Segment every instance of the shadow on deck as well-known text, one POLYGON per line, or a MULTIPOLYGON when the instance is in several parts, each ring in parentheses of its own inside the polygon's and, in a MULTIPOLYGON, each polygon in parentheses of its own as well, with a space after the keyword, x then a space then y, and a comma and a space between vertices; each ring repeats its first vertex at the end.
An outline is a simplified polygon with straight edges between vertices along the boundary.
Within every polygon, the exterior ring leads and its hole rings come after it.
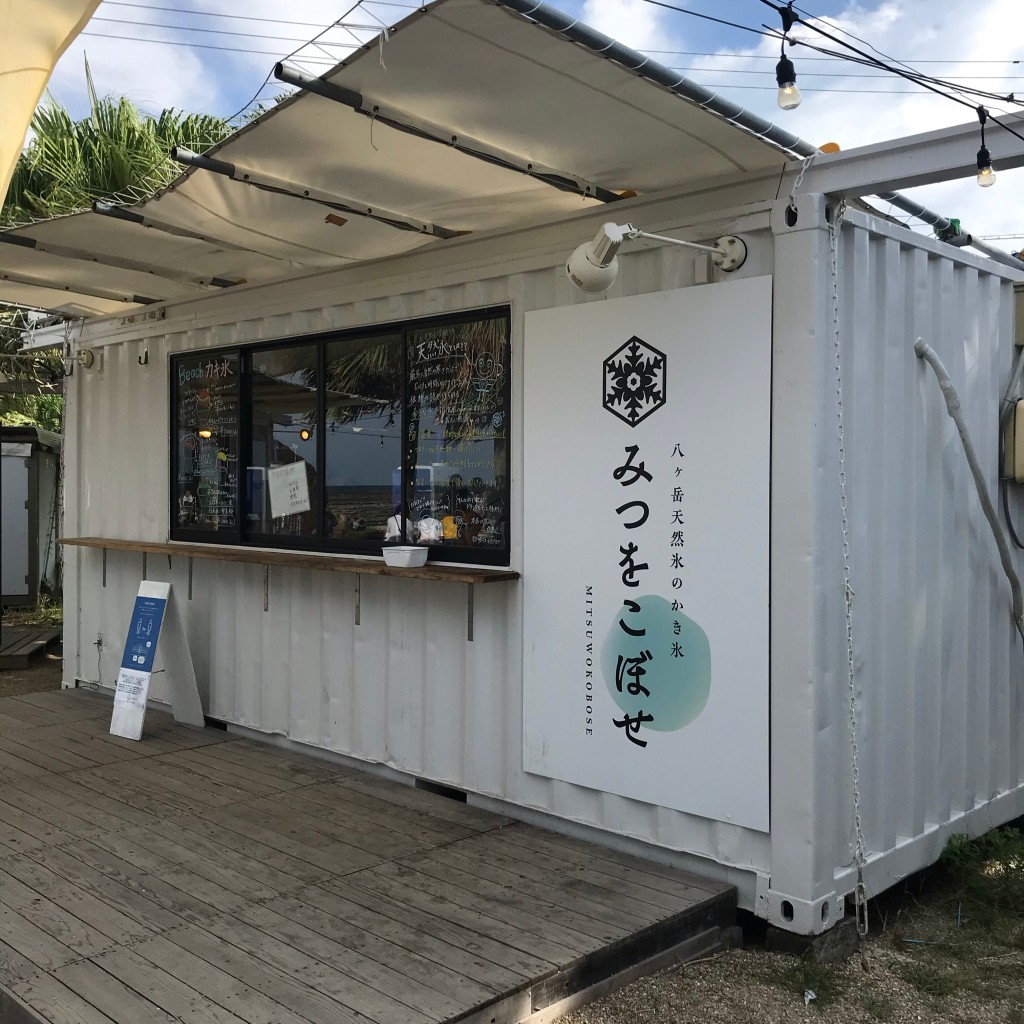
POLYGON ((139 744, 108 735, 111 699, 76 689, 0 700, 0 1020, 5 1024, 171 1024, 432 1024, 443 1021, 508 1024, 545 1010, 550 1018, 574 994, 718 947, 720 930, 735 922, 734 889, 524 824, 441 796, 210 729, 189 729, 152 710, 139 744))

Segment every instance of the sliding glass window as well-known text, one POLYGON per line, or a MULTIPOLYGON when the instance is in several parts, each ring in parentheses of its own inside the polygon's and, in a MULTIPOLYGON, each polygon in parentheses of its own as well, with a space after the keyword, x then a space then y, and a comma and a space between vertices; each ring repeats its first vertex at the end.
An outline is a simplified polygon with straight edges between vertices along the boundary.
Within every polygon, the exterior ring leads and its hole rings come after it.
POLYGON ((434 559, 504 565, 509 559, 509 505, 510 357, 508 310, 502 309, 378 328, 172 358, 172 537, 378 555, 385 544, 426 544, 434 559))

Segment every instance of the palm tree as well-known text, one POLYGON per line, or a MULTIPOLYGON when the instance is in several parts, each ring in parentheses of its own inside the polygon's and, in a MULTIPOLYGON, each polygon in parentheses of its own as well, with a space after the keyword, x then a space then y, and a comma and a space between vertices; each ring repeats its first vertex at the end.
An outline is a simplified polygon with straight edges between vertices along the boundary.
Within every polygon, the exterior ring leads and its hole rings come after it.
MULTIPOLYGON (((87 209, 91 202, 135 191, 149 194, 171 181, 181 169, 168 155, 174 145, 183 145, 200 152, 226 137, 234 129, 223 118, 166 109, 156 117, 143 113, 127 98, 97 97, 87 63, 86 75, 91 107, 89 116, 77 121, 51 97, 35 111, 31 125, 31 139, 19 158, 0 215, 0 229, 87 209)), ((40 357, 40 365, 3 358, 14 352, 25 321, 22 313, 0 310, 0 371, 9 377, 38 381, 40 370, 46 377, 59 373, 60 357, 40 357)), ((52 396, 0 395, 0 422, 32 422, 55 429, 59 421, 59 398, 52 396)))
POLYGON ((93 201, 118 195, 137 188, 149 193, 171 181, 181 169, 168 155, 172 147, 179 144, 200 152, 227 136, 233 128, 221 118, 166 109, 156 117, 143 113, 129 99, 91 96, 91 114, 78 122, 51 97, 35 111, 31 126, 33 136, 17 163, 0 219, 6 225, 47 218, 87 208, 93 201))

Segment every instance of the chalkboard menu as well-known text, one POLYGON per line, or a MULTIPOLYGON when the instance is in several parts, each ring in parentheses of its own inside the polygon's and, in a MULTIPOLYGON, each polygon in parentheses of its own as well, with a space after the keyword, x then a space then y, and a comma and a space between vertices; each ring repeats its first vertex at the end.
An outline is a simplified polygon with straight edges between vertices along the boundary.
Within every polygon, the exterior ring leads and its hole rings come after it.
POLYGON ((237 533, 239 528, 238 474, 240 422, 240 397, 239 358, 237 353, 207 353, 177 357, 172 362, 172 405, 176 445, 172 502, 172 520, 179 530, 210 533, 237 533))
POLYGON ((407 370, 408 478, 412 483, 409 514, 419 526, 420 542, 457 546, 504 548, 507 543, 508 476, 509 361, 508 318, 503 316, 410 331, 407 370))

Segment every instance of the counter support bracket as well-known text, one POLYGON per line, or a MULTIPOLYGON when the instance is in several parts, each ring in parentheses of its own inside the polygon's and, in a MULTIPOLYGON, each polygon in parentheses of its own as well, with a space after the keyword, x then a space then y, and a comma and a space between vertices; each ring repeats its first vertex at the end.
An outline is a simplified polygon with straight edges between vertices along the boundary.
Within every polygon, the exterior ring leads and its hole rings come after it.
POLYGON ((102 585, 105 589, 107 585, 107 548, 102 548, 102 585))
POLYGON ((189 556, 188 563, 188 600, 192 601, 193 593, 193 558, 189 556))
POLYGON ((142 560, 142 580, 146 580, 148 575, 148 553, 144 552, 142 560))
POLYGON ((264 587, 264 612, 269 612, 270 569, 270 565, 264 565, 263 583, 264 587))
POLYGON ((473 583, 467 584, 467 642, 473 642, 474 638, 474 593, 475 587, 473 583))
POLYGON ((361 575, 357 573, 355 576, 354 601, 354 626, 361 626, 361 575))

